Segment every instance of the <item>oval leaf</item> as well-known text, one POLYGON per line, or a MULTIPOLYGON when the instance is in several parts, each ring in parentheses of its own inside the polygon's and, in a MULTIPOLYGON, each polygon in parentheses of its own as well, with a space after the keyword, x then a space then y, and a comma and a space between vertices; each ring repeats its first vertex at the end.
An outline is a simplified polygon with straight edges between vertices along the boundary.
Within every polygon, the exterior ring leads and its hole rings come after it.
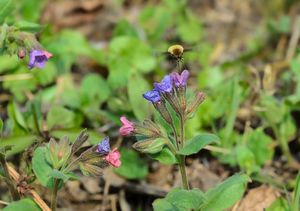
POLYGON ((159 152, 154 154, 150 154, 150 157, 156 160, 157 160, 163 164, 174 164, 178 163, 178 162, 175 156, 169 149, 170 148, 165 147, 159 152))
POLYGON ((38 147, 34 152, 32 160, 32 167, 35 174, 41 184, 46 187, 49 187, 49 181, 52 180, 52 176, 50 176, 52 172, 52 168, 48 162, 47 161, 45 156, 46 154, 46 147, 38 147))
POLYGON ((198 210, 198 208, 202 205, 205 200, 203 192, 198 189, 187 190, 176 188, 170 191, 164 199, 159 199, 154 201, 153 206, 155 211, 170 210, 178 211, 193 210, 198 210))
POLYGON ((210 211, 220 211, 230 207, 231 206, 243 196, 246 187, 246 183, 251 179, 246 175, 244 174, 237 174, 235 175, 230 177, 216 187, 212 189, 205 193, 205 199, 206 199, 204 203, 201 207, 201 210, 210 211))
POLYGON ((194 154, 198 152, 207 145, 215 142, 219 142, 219 137, 213 134, 200 134, 202 135, 198 135, 192 138, 191 140, 187 141, 183 148, 179 151, 179 154, 185 155, 189 155, 194 154))

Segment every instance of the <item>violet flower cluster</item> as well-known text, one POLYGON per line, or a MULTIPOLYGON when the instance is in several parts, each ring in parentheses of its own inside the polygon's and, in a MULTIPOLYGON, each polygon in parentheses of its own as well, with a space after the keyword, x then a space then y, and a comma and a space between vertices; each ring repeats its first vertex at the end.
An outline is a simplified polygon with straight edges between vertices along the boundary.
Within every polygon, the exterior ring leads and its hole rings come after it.
MULTIPOLYGON (((166 104, 169 103, 174 110, 178 116, 184 120, 190 116, 194 112, 204 99, 204 93, 200 92, 196 93, 194 98, 189 102, 187 102, 186 95, 187 80, 188 80, 190 74, 188 70, 184 70, 181 74, 174 72, 164 77, 161 82, 154 82, 154 89, 146 92, 142 96, 147 100, 152 103, 156 110, 158 111, 165 121, 171 125, 174 125, 174 123, 171 115, 166 104)), ((126 136, 134 134, 137 135, 141 135, 145 137, 152 138, 164 137, 165 136, 158 126, 150 120, 146 120, 141 124, 131 122, 124 117, 120 118, 122 125, 119 131, 121 136, 126 136)))
POLYGON ((174 85, 176 87, 174 88, 186 87, 188 76, 189 78, 189 72, 188 70, 184 70, 181 74, 179 74, 176 72, 175 72, 170 75, 165 76, 160 83, 155 82, 154 85, 155 88, 154 89, 143 94, 143 97, 147 100, 153 103, 157 103, 161 101, 161 96, 160 94, 168 93, 172 93, 174 85))

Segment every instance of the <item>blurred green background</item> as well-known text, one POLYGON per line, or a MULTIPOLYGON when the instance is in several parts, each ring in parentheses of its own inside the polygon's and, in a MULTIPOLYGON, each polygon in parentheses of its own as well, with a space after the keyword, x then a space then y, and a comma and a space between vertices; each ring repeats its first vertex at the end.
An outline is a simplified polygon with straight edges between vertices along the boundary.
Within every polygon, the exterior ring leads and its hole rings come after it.
MULTIPOLYGON (((35 69, 29 72, 25 61, 21 61, 15 56, 0 56, 1 105, 0 111, 5 123, 4 137, 0 145, 14 145, 10 154, 21 152, 39 139, 35 119, 36 115, 39 128, 55 137, 66 135, 74 138, 82 128, 88 128, 92 136, 91 143, 97 143, 106 135, 118 139, 119 116, 125 115, 132 120, 140 121, 154 113, 150 106, 142 97, 142 93, 151 88, 153 83, 172 71, 172 65, 166 61, 163 54, 171 44, 180 44, 191 51, 184 53, 184 64, 192 72, 188 91, 199 89, 206 93, 207 98, 186 128, 187 139, 204 131, 214 132, 221 137, 221 147, 231 153, 212 153, 220 162, 250 173, 260 172, 261 168, 283 154, 283 160, 287 160, 292 166, 299 157, 299 148, 300 57, 298 45, 300 21, 299 14, 299 2, 295 0, 251 1, 225 0, 221 1, 171 0, 154 1, 90 0, 86 1, 66 0, 47 1, 35 0, 15 0, 15 10, 7 20, 7 24, 14 23, 21 25, 26 30, 35 32, 39 40, 47 50, 54 55, 43 70, 35 69), (286 147, 289 143, 294 147, 290 155, 286 147)), ((124 166, 116 173, 130 179, 141 179, 148 175, 147 162, 136 159, 139 155, 131 149, 132 140, 122 141, 124 166)))

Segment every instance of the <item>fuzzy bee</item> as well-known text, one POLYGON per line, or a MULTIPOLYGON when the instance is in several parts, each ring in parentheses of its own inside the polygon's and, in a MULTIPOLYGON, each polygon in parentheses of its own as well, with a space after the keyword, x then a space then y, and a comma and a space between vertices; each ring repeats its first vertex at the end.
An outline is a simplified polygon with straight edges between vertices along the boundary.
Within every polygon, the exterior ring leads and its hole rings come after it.
POLYGON ((166 54, 167 58, 167 60, 171 62, 172 63, 176 63, 176 65, 181 71, 183 64, 183 60, 184 62, 183 56, 184 52, 189 51, 191 50, 189 49, 185 49, 182 45, 178 44, 174 44, 176 45, 172 45, 166 50, 168 51, 163 53, 166 54))

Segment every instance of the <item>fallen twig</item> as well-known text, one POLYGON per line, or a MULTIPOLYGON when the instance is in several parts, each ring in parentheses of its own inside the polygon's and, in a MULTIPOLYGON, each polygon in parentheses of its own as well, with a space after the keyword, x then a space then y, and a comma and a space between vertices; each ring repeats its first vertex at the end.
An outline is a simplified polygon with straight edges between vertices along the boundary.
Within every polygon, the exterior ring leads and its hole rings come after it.
MULTIPOLYGON (((51 211, 51 210, 48 206, 37 193, 33 190, 29 190, 28 193, 38 205, 43 211, 51 211)), ((17 182, 19 181, 20 177, 19 173, 12 167, 10 165, 6 165, 8 166, 9 173, 12 178, 17 182)))

